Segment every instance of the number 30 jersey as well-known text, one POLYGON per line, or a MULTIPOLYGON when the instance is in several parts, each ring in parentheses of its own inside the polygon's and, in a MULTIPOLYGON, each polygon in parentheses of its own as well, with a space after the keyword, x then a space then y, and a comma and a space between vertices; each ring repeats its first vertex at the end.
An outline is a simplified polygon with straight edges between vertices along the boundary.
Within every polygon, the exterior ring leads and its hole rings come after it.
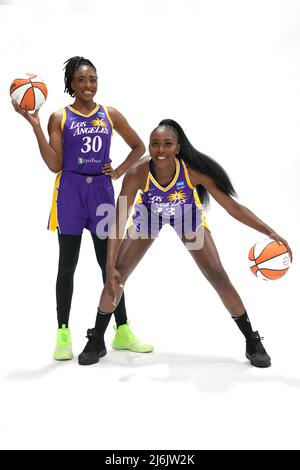
POLYGON ((113 124, 105 107, 101 105, 97 105, 89 115, 85 115, 76 110, 72 106, 68 106, 63 109, 63 117, 61 125, 63 136, 63 170, 79 173, 96 175, 102 173, 102 166, 112 161, 109 156, 113 124))

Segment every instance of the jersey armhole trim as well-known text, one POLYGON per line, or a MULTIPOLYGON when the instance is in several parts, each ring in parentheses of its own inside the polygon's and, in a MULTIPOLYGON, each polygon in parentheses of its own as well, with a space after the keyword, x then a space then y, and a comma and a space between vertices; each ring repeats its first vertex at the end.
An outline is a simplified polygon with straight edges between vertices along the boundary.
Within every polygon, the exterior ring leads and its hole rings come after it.
POLYGON ((62 111, 63 113, 63 115, 61 123, 61 128, 62 132, 63 132, 66 120, 66 110, 64 107, 62 111))
POLYGON ((148 174, 146 184, 144 190, 142 192, 144 193, 149 191, 150 181, 150 172, 148 172, 148 174))
POLYGON ((182 165, 184 170, 185 177, 188 185, 192 190, 193 188, 194 190, 195 186, 193 186, 190 180, 189 176, 188 171, 185 164, 183 160, 181 160, 182 165))
POLYGON ((106 106, 102 105, 103 108, 109 121, 113 130, 114 127, 113 122, 110 116, 106 106))

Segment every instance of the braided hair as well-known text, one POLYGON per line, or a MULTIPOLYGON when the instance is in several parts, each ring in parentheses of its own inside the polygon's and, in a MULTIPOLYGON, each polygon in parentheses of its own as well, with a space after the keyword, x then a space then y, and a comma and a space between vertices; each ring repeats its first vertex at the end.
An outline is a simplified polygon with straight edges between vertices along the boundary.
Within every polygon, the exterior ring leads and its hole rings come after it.
POLYGON ((92 67, 95 71, 96 73, 96 68, 90 60, 83 58, 85 57, 76 56, 67 60, 67 61, 63 63, 66 64, 64 68, 65 72, 64 78, 65 88, 64 92, 68 93, 71 97, 75 97, 75 94, 71 87, 71 83, 73 79, 75 73, 77 69, 81 67, 82 65, 86 65, 92 67))
MULTIPOLYGON (((188 139, 180 125, 176 121, 169 119, 163 119, 155 130, 160 127, 167 127, 171 129, 176 136, 177 140, 180 145, 180 150, 178 154, 178 157, 188 164, 192 168, 199 171, 203 174, 209 176, 215 183, 218 188, 225 194, 233 196, 237 196, 236 192, 227 173, 220 164, 210 157, 200 152, 194 148, 188 139)), ((209 195, 207 190, 201 185, 197 185, 196 189, 200 199, 204 206, 208 207, 209 203, 209 195)))

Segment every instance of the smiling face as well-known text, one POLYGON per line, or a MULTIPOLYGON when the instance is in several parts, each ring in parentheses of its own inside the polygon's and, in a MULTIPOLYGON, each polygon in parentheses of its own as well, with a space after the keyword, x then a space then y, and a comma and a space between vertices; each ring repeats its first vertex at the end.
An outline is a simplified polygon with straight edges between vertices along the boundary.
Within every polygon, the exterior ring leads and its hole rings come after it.
POLYGON ((167 167, 174 164, 175 159, 180 150, 180 146, 177 140, 177 136, 171 128, 167 127, 164 126, 156 128, 151 134, 150 137, 149 149, 150 155, 155 164, 160 168, 167 167))
POLYGON ((71 83, 72 90, 75 92, 75 97, 83 101, 89 101, 93 99, 97 91, 98 83, 98 78, 95 69, 91 67, 86 65, 82 65, 75 71, 71 83))

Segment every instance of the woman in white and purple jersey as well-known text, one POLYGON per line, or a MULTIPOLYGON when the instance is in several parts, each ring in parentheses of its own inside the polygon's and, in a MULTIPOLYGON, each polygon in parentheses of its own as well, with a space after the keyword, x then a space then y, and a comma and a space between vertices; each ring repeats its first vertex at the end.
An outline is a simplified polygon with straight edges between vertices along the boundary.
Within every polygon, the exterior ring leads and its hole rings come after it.
MULTIPOLYGON (((96 69, 92 62, 82 57, 76 56, 65 62, 65 92, 75 99, 72 104, 52 114, 48 122, 49 143, 41 129, 38 110, 31 114, 13 103, 15 110, 26 118, 32 126, 39 145, 41 155, 49 169, 57 174, 48 226, 50 230, 57 231, 59 243, 59 266, 56 287, 58 329, 54 354, 55 360, 67 360, 73 358, 71 334, 68 326, 73 290, 73 279, 79 255, 82 235, 84 228, 90 231, 93 240, 96 256, 101 269, 104 283, 106 278, 107 228, 97 229, 107 210, 114 216, 114 194, 112 179, 116 179, 123 175, 131 165, 141 157, 145 150, 144 144, 122 114, 114 108, 97 104, 94 100, 97 91, 98 81, 96 69), (111 139, 113 128, 121 136, 131 149, 125 159, 114 171, 111 166, 110 149, 111 139)), ((130 330, 123 296, 118 307, 115 311, 116 333, 112 344, 115 349, 127 349, 137 352, 150 352, 154 347, 139 340, 130 330)), ((104 332, 108 324, 108 316, 98 315, 96 323, 97 329, 104 332)), ((107 354, 104 341, 101 346, 101 356, 107 354)))
MULTIPOLYGON (((170 224, 176 231, 194 259, 198 267, 217 292, 225 306, 246 339, 246 356, 252 365, 259 367, 267 367, 271 365, 271 359, 263 347, 259 333, 253 330, 244 305, 239 295, 231 283, 222 265, 211 234, 206 223, 204 209, 208 202, 208 192, 234 218, 285 245, 289 248, 286 241, 248 209, 240 204, 233 198, 235 191, 228 176, 222 167, 212 159, 196 150, 190 143, 180 125, 172 120, 164 120, 151 132, 149 148, 150 158, 144 158, 129 169, 124 179, 117 206, 117 222, 111 233, 117 235, 108 239, 107 280, 101 296, 99 307, 100 314, 106 313, 109 318, 118 304, 126 281, 158 235, 163 225, 170 224), (122 211, 133 205, 133 210, 126 236, 123 240, 124 228, 118 219, 122 200, 122 211)), ((79 358, 79 364, 90 364, 98 360, 97 342, 91 343, 91 338, 79 358)))

